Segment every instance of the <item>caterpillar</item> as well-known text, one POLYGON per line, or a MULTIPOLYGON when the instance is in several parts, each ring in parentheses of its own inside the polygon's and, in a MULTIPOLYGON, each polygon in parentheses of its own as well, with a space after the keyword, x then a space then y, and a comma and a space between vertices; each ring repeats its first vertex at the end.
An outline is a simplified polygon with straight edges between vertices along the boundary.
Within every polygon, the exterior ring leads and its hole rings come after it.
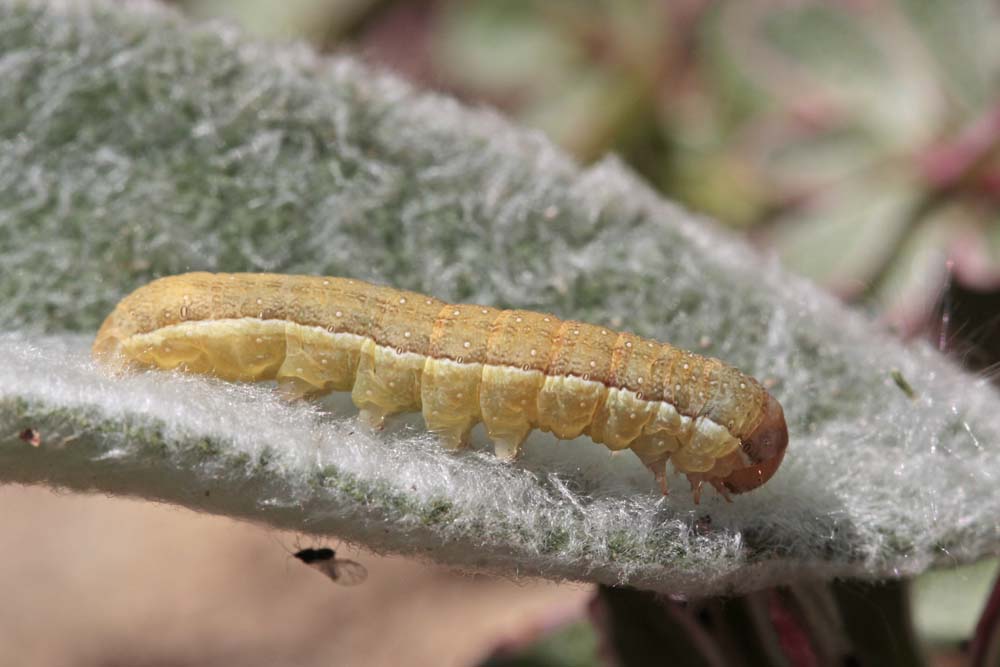
POLYGON ((449 304, 429 296, 345 278, 283 275, 190 273, 157 279, 126 296, 103 323, 92 346, 93 358, 112 366, 175 369, 243 382, 276 380, 280 392, 294 399, 348 390, 364 421, 378 429, 394 413, 418 411, 446 448, 466 447, 472 427, 482 421, 499 457, 514 460, 534 427, 566 440, 585 435, 613 451, 631 449, 652 472, 666 495, 666 462, 688 477, 696 503, 706 481, 725 497, 757 488, 773 476, 784 456, 789 436, 781 406, 757 381, 722 362, 632 334, 534 312, 449 304))

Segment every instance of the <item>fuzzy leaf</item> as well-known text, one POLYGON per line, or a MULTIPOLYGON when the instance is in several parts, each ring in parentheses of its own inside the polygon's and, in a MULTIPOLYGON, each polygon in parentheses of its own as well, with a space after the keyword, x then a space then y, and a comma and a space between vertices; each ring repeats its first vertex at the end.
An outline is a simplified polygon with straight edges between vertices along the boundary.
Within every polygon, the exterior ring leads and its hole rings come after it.
POLYGON ((336 534, 378 549, 418 554, 462 567, 604 582, 698 595, 747 590, 789 580, 914 574, 934 564, 975 559, 1000 547, 995 480, 1000 473, 1000 400, 986 382, 961 372, 924 345, 906 349, 874 325, 691 215, 659 199, 613 159, 584 171, 539 136, 343 59, 322 59, 301 48, 262 46, 219 27, 193 27, 167 10, 114 4, 27 4, 2 0, 0 8, 0 317, 9 332, 0 339, 0 480, 140 496, 300 530, 336 534), (119 297, 155 276, 195 269, 349 275, 427 292, 443 298, 538 309, 636 331, 720 357, 772 383, 790 421, 791 443, 784 467, 766 486, 729 504, 711 496, 696 508, 678 482, 664 499, 637 460, 582 440, 564 444, 535 433, 523 461, 510 466, 479 450, 452 456, 430 440, 415 417, 398 421, 386 434, 366 433, 343 402, 284 404, 265 386, 243 386, 157 372, 110 379, 90 365, 86 344, 119 297), (914 400, 895 387, 893 373, 904 376, 918 396, 914 400), (17 437, 28 427, 38 430, 39 447, 17 437))

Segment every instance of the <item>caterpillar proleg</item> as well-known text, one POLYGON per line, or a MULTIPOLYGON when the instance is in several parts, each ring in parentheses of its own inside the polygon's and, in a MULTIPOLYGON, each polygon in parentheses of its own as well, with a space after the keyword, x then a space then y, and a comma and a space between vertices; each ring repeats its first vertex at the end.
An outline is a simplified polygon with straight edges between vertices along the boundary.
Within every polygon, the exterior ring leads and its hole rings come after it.
POLYGON ((238 381, 276 380, 281 391, 294 398, 347 390, 365 421, 378 428, 390 414, 420 410, 429 429, 449 448, 465 447, 472 427, 482 421, 499 457, 515 459, 531 429, 539 428, 567 440, 584 434, 613 450, 631 449, 655 475, 666 494, 666 461, 688 477, 697 503, 704 481, 724 495, 752 490, 767 481, 779 467, 789 439, 781 406, 756 380, 717 360, 631 334, 535 312, 449 304, 427 296, 346 278, 255 274, 191 273, 157 279, 126 296, 104 322, 93 345, 94 358, 114 365, 183 370, 238 381))

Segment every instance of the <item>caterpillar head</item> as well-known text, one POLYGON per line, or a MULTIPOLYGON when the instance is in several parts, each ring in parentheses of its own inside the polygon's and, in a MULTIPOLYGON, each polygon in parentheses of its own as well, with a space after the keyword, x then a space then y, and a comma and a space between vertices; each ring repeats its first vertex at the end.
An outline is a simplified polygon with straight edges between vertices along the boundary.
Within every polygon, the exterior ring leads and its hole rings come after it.
POLYGON ((783 411, 779 403, 768 393, 761 420, 751 434, 742 441, 742 450, 752 464, 732 472, 722 480, 722 484, 732 493, 743 493, 759 487, 771 478, 780 465, 788 443, 788 433, 783 411))

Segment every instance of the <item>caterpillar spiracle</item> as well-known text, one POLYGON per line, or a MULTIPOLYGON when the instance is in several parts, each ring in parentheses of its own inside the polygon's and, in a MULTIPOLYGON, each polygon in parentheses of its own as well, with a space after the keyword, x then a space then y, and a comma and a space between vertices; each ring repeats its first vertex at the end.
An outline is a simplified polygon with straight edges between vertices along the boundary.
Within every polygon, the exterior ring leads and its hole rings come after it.
POLYGON ((364 421, 378 428, 393 413, 421 411, 428 429, 449 449, 465 447, 472 427, 482 421, 499 457, 513 460, 533 427, 550 432, 564 440, 585 434, 612 450, 631 449, 654 474, 666 494, 666 462, 688 476, 696 502, 706 481, 726 497, 753 489, 767 481, 779 467, 789 440, 782 407, 756 380, 719 361, 631 334, 535 312, 446 303, 428 296, 344 278, 261 274, 190 273, 157 279, 126 296, 102 324, 93 346, 94 358, 113 365, 182 370, 237 381, 277 380, 280 391, 295 398, 348 390, 364 421))

